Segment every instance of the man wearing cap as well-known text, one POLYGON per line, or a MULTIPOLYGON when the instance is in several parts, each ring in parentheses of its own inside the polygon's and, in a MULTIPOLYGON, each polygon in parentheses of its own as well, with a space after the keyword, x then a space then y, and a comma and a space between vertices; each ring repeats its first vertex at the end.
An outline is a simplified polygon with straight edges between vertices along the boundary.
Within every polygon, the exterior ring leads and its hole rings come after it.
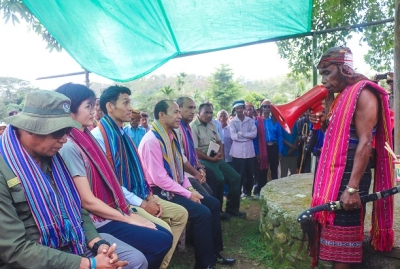
POLYGON ((241 176, 242 197, 250 198, 253 186, 254 180, 255 153, 253 144, 253 140, 257 135, 257 129, 254 120, 244 115, 245 103, 243 100, 237 100, 233 102, 232 107, 236 114, 235 118, 232 119, 230 123, 230 130, 231 138, 233 141, 230 152, 233 159, 233 166, 235 169, 241 176))
MULTIPOLYGON (((39 90, 28 94, 25 105, 21 113, 4 120, 10 124, 3 135, 0 150, 3 156, 0 160, 0 251, 1 255, 0 268, 28 268, 32 269, 51 268, 122 268, 128 262, 120 261, 115 253, 115 245, 111 246, 105 239, 127 249, 121 255, 128 256, 136 250, 108 235, 102 233, 103 241, 97 232, 87 212, 81 208, 80 198, 66 167, 58 153, 59 150, 67 140, 67 134, 72 128, 81 126, 69 117, 70 100, 64 96, 55 92, 39 90), (93 250, 94 258, 90 253, 89 249, 93 250)), ((140 266, 131 268, 145 268, 140 266)))
POLYGON ((221 138, 215 126, 212 122, 213 112, 213 106, 209 103, 204 103, 199 106, 199 115, 190 125, 192 130, 194 146, 201 163, 213 171, 216 177, 217 181, 216 193, 213 195, 218 199, 222 206, 223 200, 223 194, 224 184, 225 180, 229 188, 225 212, 235 217, 242 218, 246 218, 246 212, 239 212, 240 204, 240 176, 230 165, 225 162, 223 157, 224 147, 221 141, 221 138), (219 145, 219 148, 215 154, 207 154, 211 143, 219 145))
MULTIPOLYGON (((310 115, 310 119, 313 124, 320 121, 326 129, 325 138, 315 178, 312 202, 312 206, 317 206, 330 201, 341 200, 344 209, 333 212, 319 212, 313 217, 320 225, 320 243, 310 250, 315 266, 319 254, 320 259, 333 262, 333 268, 347 269, 362 261, 363 229, 365 205, 361 203, 360 196, 368 194, 371 182, 371 165, 370 158, 371 142, 375 137, 376 149, 375 171, 374 192, 393 187, 392 158, 384 148, 386 142, 391 143, 392 137, 390 130, 390 117, 387 92, 364 76, 354 72, 352 53, 348 47, 332 47, 323 54, 317 67, 322 77, 322 83, 329 91, 328 97, 337 94, 331 106, 326 108, 329 112, 326 118, 324 114, 310 115)), ((382 251, 390 251, 394 245, 393 226, 393 195, 374 202, 372 216, 371 243, 375 250, 382 251)))
POLYGON ((254 144, 257 161, 259 162, 260 170, 260 174, 257 185, 254 189, 254 194, 259 197, 261 189, 267 184, 268 167, 271 171, 271 178, 273 180, 278 178, 278 168, 279 162, 282 156, 283 142, 283 138, 280 126, 276 119, 273 118, 271 114, 271 101, 266 99, 261 104, 262 117, 256 120, 257 132, 257 139, 254 140, 254 144))
POLYGON ((142 126, 139 126, 140 121, 141 117, 140 111, 136 110, 132 110, 132 112, 130 124, 124 127, 124 131, 133 141, 137 149, 138 147, 140 142, 144 135, 145 135, 146 131, 142 126))

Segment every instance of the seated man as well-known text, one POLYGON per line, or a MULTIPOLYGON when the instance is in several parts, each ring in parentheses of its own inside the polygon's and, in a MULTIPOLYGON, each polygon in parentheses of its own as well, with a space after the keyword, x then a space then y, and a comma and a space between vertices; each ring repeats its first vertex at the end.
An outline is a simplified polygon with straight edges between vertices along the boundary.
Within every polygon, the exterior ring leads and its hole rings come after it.
POLYGON ((131 138, 134 143, 136 147, 138 147, 141 140, 147 131, 141 126, 139 124, 141 116, 140 111, 134 110, 132 110, 131 120, 130 121, 130 125, 128 125, 123 128, 126 134, 131 138))
POLYGON ((240 204, 240 191, 241 177, 231 166, 224 161, 224 147, 215 125, 211 122, 213 114, 213 107, 208 103, 200 104, 198 117, 190 124, 192 131, 195 148, 201 163, 213 171, 217 180, 217 187, 215 195, 222 205, 223 201, 224 182, 225 180, 229 187, 229 191, 227 197, 226 207, 225 212, 235 217, 242 218, 246 218, 246 212, 239 212, 240 204), (220 146, 218 152, 213 156, 208 156, 207 152, 211 141, 215 142, 220 146))
POLYGON ((59 153, 63 158, 82 200, 82 207, 91 213, 91 217, 96 227, 98 232, 110 234, 145 254, 149 268, 159 268, 164 258, 172 246, 172 236, 168 225, 164 222, 166 229, 153 223, 132 211, 126 202, 118 180, 104 153, 94 138, 86 128, 92 126, 94 110, 93 108, 95 93, 84 85, 69 83, 66 83, 55 90, 71 99, 70 116, 82 125, 81 129, 73 128, 68 136, 68 140, 59 153))
POLYGON ((196 108, 194 100, 188 97, 181 97, 177 99, 177 103, 179 106, 181 117, 180 123, 180 127, 175 129, 181 149, 182 154, 184 161, 184 167, 185 175, 188 177, 191 184, 195 189, 201 193, 212 195, 212 190, 208 185, 206 181, 206 171, 204 166, 200 164, 194 147, 192 135, 189 123, 193 120, 195 113, 195 108, 196 108))
MULTIPOLYGON (((72 127, 77 127, 81 125, 71 119, 69 114, 70 100, 63 95, 49 91, 34 91, 27 95, 26 103, 21 113, 4 119, 10 124, 4 134, 0 149, 4 158, 0 158, 0 268, 27 268, 31 269, 54 268, 120 268, 128 263, 119 260, 115 252, 115 246, 100 238, 89 216, 87 211, 81 209, 81 200, 70 176, 58 152, 67 140, 67 134, 72 127), (88 249, 93 250, 94 259, 88 249)), ((126 249, 120 253, 133 264, 126 268, 147 268, 147 262, 142 253, 106 234, 101 234, 103 238, 126 249)))
POLYGON ((134 206, 138 214, 151 221, 170 230, 173 236, 173 243, 171 248, 163 260, 161 268, 167 268, 183 230, 186 225, 188 217, 188 213, 185 208, 176 204, 160 199, 152 193, 147 181, 141 161, 132 140, 125 134, 122 128, 124 122, 129 121, 131 117, 132 108, 130 104, 130 96, 131 92, 129 88, 118 86, 111 86, 102 93, 100 100, 100 106, 104 114, 99 123, 97 128, 91 130, 93 135, 106 154, 109 162, 121 185, 125 196, 129 203, 134 206))
POLYGON ((160 198, 176 203, 186 208, 189 213, 189 220, 193 226, 193 235, 195 251, 195 269, 208 268, 214 268, 216 257, 218 262, 228 265, 234 263, 235 259, 223 258, 219 253, 223 248, 221 228, 219 213, 220 206, 218 200, 206 194, 202 195, 193 189, 183 171, 183 161, 179 143, 174 129, 179 127, 181 118, 178 105, 172 101, 166 101, 164 100, 157 103, 154 110, 154 114, 155 120, 150 131, 148 131, 139 146, 139 152, 147 179, 155 194, 159 195, 160 198))
MULTIPOLYGON (((185 174, 194 188, 202 194, 214 195, 212 189, 216 189, 216 180, 215 175, 211 169, 209 169, 200 163, 194 146, 192 133, 190 125, 195 115, 196 107, 194 100, 188 97, 181 97, 177 99, 177 104, 179 105, 181 117, 180 128, 175 129, 181 148, 184 162, 184 168, 185 174)), ((230 215, 222 211, 222 204, 220 214, 221 220, 226 221, 230 220, 230 215)))

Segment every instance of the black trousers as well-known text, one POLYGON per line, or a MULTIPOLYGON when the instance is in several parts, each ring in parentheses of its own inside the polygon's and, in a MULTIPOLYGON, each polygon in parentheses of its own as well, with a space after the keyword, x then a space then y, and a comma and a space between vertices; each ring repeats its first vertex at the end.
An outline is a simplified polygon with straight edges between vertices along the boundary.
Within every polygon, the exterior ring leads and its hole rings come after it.
MULTIPOLYGON (((168 201, 181 205, 188 211, 189 215, 188 221, 191 223, 193 232, 193 237, 195 253, 195 268, 205 268, 216 263, 216 259, 215 255, 223 250, 222 235, 220 219, 220 204, 217 199, 204 193, 200 194, 205 197, 201 201, 201 205, 189 199, 180 195, 176 195, 168 201)), ((161 195, 161 189, 157 187, 152 187, 153 193, 162 199, 167 200, 165 196, 161 195)))
MULTIPOLYGON (((274 145, 267 145, 267 150, 269 167, 271 171, 271 177, 273 180, 278 178, 279 153, 279 148, 277 144, 272 144, 274 145)), ((256 187, 254 189, 254 193, 255 195, 259 195, 262 188, 266 185, 267 181, 268 169, 264 169, 266 170, 261 170, 258 179, 258 183, 256 187)))
POLYGON ((233 166, 236 171, 240 174, 241 178, 241 188, 243 193, 247 195, 251 195, 252 190, 254 182, 254 177, 255 171, 254 172, 255 163, 255 157, 251 158, 235 158, 234 156, 233 161, 233 166))

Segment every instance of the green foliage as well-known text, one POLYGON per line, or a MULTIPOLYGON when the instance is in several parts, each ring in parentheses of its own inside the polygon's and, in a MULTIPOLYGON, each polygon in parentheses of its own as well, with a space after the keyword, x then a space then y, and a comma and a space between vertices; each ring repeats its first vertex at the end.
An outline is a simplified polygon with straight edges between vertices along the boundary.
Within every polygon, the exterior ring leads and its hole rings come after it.
POLYGON ((179 91, 183 90, 183 86, 185 83, 185 79, 187 75, 185 72, 181 72, 177 77, 177 83, 176 81, 177 86, 177 90, 179 91))
POLYGON ((171 86, 164 86, 164 87, 160 89, 160 93, 161 92, 168 98, 166 99, 170 99, 173 94, 174 90, 171 86))
POLYGON ((258 108, 260 107, 260 103, 265 99, 266 99, 266 96, 257 92, 251 91, 253 92, 248 92, 244 97, 245 102, 250 102, 256 107, 254 108, 258 108))
POLYGON ((211 86, 208 90, 209 95, 210 99, 214 106, 214 112, 223 109, 229 111, 232 103, 241 93, 241 88, 239 84, 232 79, 234 74, 231 68, 229 68, 229 65, 221 64, 211 76, 210 82, 211 86))
MULTIPOLYGON (((386 24, 346 30, 330 33, 323 34, 317 36, 317 49, 313 52, 312 37, 306 37, 281 41, 277 42, 279 53, 281 57, 288 59, 290 70, 291 68, 291 76, 296 77, 303 75, 310 79, 313 67, 317 64, 323 52, 331 47, 345 45, 352 38, 354 33, 362 33, 363 37, 361 38, 360 43, 365 43, 369 46, 369 50, 364 59, 375 71, 385 71, 392 70, 394 50, 394 23, 386 23, 386 24)), ((383 1, 371 0, 354 1, 346 0, 315 0, 314 3, 312 26, 313 31, 319 31, 327 29, 381 20, 394 17, 394 0, 383 1)))
POLYGON ((30 92, 34 90, 38 90, 38 88, 34 87, 27 81, 15 78, 7 77, 0 77, 0 118, 2 119, 8 116, 8 113, 13 110, 17 110, 22 109, 25 99, 26 95, 30 92))
POLYGON ((14 26, 16 23, 19 24, 21 19, 27 22, 29 26, 29 28, 42 37, 42 38, 47 44, 47 48, 50 52, 54 49, 61 52, 61 46, 37 19, 30 11, 23 2, 22 0, 0 0, 0 11, 3 15, 3 19, 4 19, 6 23, 10 21, 10 19, 14 26))
POLYGON ((276 92, 271 99, 270 99, 272 103, 277 104, 283 104, 288 102, 288 97, 285 95, 281 93, 277 92, 276 92))

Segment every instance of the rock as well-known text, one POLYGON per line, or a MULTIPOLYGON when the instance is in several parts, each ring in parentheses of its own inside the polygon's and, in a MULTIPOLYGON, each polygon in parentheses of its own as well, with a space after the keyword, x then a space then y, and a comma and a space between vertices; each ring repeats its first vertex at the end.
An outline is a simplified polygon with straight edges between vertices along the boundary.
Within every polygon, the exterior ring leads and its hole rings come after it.
POLYGON ((277 233, 279 234, 275 234, 275 236, 280 243, 282 244, 286 244, 288 242, 287 237, 284 233, 277 233))
MULTIPOLYGON (((300 213, 309 208, 311 201, 311 191, 314 174, 297 174, 292 176, 269 182, 262 190, 262 200, 264 203, 262 207, 260 219, 260 231, 266 241, 265 245, 268 252, 272 253, 271 257, 274 265, 274 269, 310 268, 311 260, 306 254, 305 245, 297 258, 297 252, 301 243, 303 236, 300 226, 297 221, 297 217, 300 213)), ((392 269, 400 269, 400 214, 394 214, 395 246, 392 252, 386 253, 377 252, 373 250, 369 243, 369 234, 371 219, 371 212, 372 204, 367 204, 367 212, 365 220, 364 239, 364 251, 363 262, 359 267, 365 269, 379 268, 392 269)), ((318 269, 330 269, 333 265, 328 262, 320 261, 318 269)), ((395 213, 400 212, 400 194, 395 197, 395 213)))

